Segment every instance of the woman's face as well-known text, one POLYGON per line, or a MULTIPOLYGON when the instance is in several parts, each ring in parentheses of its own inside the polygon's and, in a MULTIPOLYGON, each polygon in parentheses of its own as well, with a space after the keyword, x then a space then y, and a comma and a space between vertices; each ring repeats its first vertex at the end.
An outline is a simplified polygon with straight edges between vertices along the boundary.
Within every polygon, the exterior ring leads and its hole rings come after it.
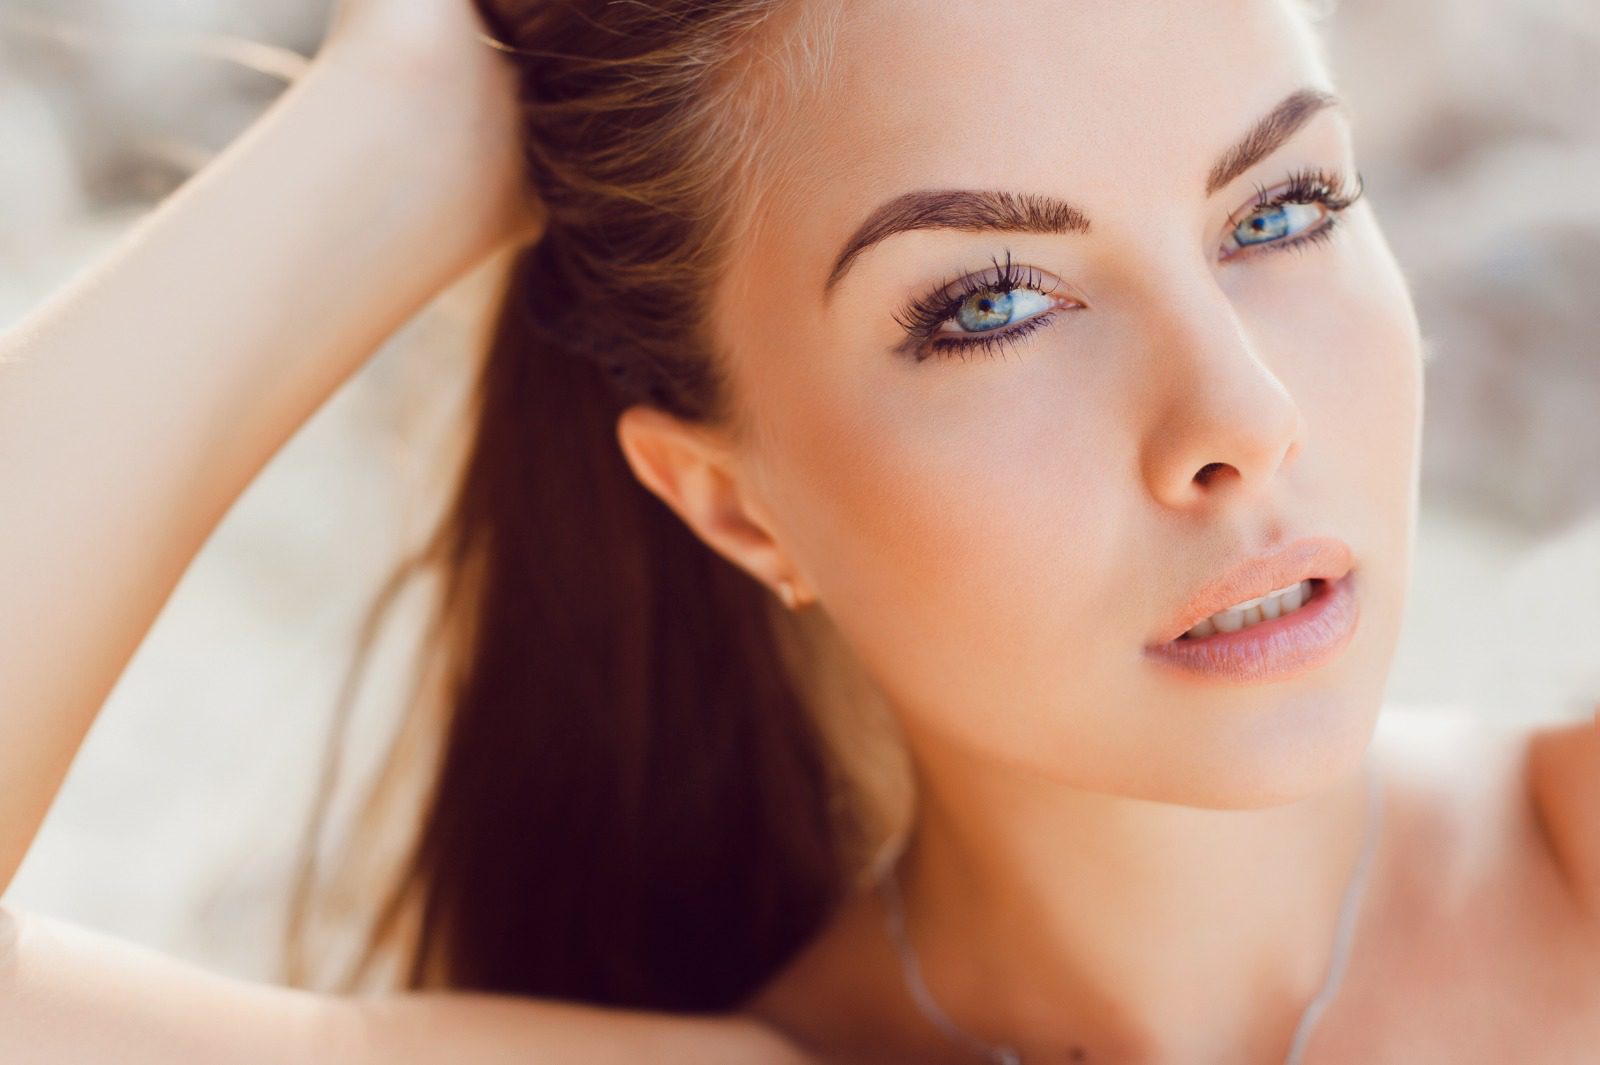
POLYGON ((1309 26, 1280 0, 1126 3, 1119 0, 1025 0, 1003 7, 956 0, 851 0, 825 89, 789 122, 758 222, 715 297, 715 325, 753 434, 738 453, 739 477, 808 598, 816 599, 883 688, 923 761, 1028 770, 1079 787, 1195 805, 1241 805, 1294 798, 1348 770, 1369 740, 1398 633, 1409 570, 1421 401, 1420 339, 1408 291, 1365 196, 1323 238, 1289 243, 1324 226, 1331 212, 1318 205, 1252 208, 1257 190, 1280 191, 1296 171, 1325 171, 1347 193, 1357 180, 1348 114, 1307 97, 1284 137, 1260 135, 1261 120, 1302 89, 1333 91, 1309 26), (1239 562, 1307 535, 1341 538, 1352 550, 1359 615, 1355 636, 1331 663, 1275 683, 1225 683, 1161 669, 1143 649, 1201 585, 1239 562), (899 196, 956 189, 1037 201, 1031 213, 969 203, 942 206, 918 228, 898 227, 931 207, 899 196), (994 281, 1009 260, 1008 288, 967 299, 954 319, 935 321, 965 282, 994 281), (914 340, 900 324, 919 303, 933 337, 914 340), (882 238, 845 252, 866 225, 882 238), (1021 213, 1000 230, 986 221, 1021 213))

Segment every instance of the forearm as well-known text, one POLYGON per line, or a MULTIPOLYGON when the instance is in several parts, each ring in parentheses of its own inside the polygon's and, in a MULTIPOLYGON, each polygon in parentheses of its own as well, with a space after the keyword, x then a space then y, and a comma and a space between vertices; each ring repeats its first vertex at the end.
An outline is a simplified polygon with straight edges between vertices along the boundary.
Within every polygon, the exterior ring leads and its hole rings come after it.
POLYGON ((318 1062, 327 1065, 366 1065, 338 1039, 345 1001, 301 990, 259 984, 216 974, 134 943, 40 914, 16 912, 0 905, 0 1061, 45 1065, 115 1062, 119 1065, 195 1065, 224 1062, 234 1065, 278 1065, 285 1062, 318 1062))
POLYGON ((0 783, 0 891, 10 882, 91 721, 186 567, 227 509, 268 459, 386 336, 459 273, 495 247, 499 205, 474 203, 455 162, 416 144, 422 129, 346 69, 318 65, 211 164, 148 215, 124 239, 0 339, 0 783))
POLYGON ((285 1062, 315 1062, 324 1065, 569 1065, 636 1065, 806 1065, 808 1058, 772 1031, 747 1019, 648 1014, 512 996, 440 991, 340 996, 254 983, 218 974, 94 930, 34 913, 19 913, 0 905, 0 1061, 36 1064, 116 1061, 120 1065, 274 1065, 285 1062))
POLYGON ((457 992, 407 992, 342 1001, 336 1022, 347 1060, 395 1065, 433 1065, 448 1046, 450 1060, 478 1065, 636 1065, 806 1065, 811 1060, 789 1042, 754 1020, 735 1016, 692 1016, 610 1009, 546 999, 457 992))

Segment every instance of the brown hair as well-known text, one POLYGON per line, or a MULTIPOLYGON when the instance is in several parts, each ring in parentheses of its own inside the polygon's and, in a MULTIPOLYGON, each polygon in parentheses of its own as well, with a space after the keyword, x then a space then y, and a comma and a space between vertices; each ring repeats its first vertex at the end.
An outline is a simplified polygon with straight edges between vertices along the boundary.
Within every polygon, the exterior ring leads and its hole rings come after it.
MULTIPOLYGON (((723 360, 710 342, 707 295, 728 253, 780 185, 757 180, 793 109, 822 78, 841 4, 754 0, 477 0, 487 27, 518 62, 528 177, 550 220, 546 233, 509 263, 475 392, 460 482, 429 542, 397 569, 372 605, 339 704, 339 715, 291 903, 283 982, 312 985, 312 906, 333 788, 341 775, 351 699, 382 621, 412 579, 433 574, 441 585, 407 713, 358 812, 335 878, 319 899, 334 927, 360 925, 352 968, 332 985, 354 991, 386 953, 395 968, 390 985, 497 991, 641 1008, 705 1012, 736 1007, 813 935, 836 903, 906 830, 912 803, 910 767, 885 706, 820 610, 789 616, 760 583, 710 549, 631 474, 614 435, 618 415, 635 402, 744 433, 723 360)), ((1313 22, 1327 15, 1331 0, 1289 0, 1313 22)))
POLYGON ((775 608, 770 590, 707 546, 631 474, 614 434, 619 413, 636 401, 740 431, 722 363, 708 341, 706 295, 727 249, 755 208, 756 131, 801 98, 824 55, 831 8, 766 0, 662 0, 625 4, 588 0, 484 0, 479 9, 492 36, 516 51, 529 178, 550 219, 543 237, 515 253, 497 304, 493 335, 473 396, 472 434, 453 499, 428 543, 397 570, 372 606, 340 704, 340 719, 296 881, 284 962, 286 983, 305 987, 317 860, 341 761, 352 691, 383 617, 410 579, 431 571, 443 582, 410 712, 367 799, 341 864, 344 897, 329 891, 333 921, 350 924, 350 911, 377 911, 343 988, 356 989, 383 949, 397 953, 395 983, 548 996, 640 1008, 718 1011, 736 1006, 816 931, 885 832, 847 779, 851 762, 872 749, 862 729, 822 714, 816 635, 775 608), (365 898, 403 782, 423 765, 431 788, 381 900, 365 898))

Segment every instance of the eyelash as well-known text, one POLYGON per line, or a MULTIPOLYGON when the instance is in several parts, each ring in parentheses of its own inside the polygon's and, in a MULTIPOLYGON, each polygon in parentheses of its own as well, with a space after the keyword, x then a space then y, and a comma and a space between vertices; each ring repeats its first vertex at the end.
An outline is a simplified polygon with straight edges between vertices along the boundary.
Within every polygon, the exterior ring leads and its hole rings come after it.
POLYGON ((1014 267, 1008 250, 1003 264, 993 258, 994 271, 966 277, 957 292, 949 293, 949 283, 942 283, 927 295, 915 300, 894 316, 908 336, 906 347, 919 363, 934 354, 964 354, 975 349, 993 353, 1003 344, 1019 338, 1054 316, 1056 311, 1045 311, 1026 319, 1019 325, 1003 331, 996 330, 974 335, 968 339, 935 339, 933 334, 943 323, 952 319, 966 300, 977 294, 991 292, 1002 293, 1018 289, 1031 289, 1047 295, 1054 290, 1054 285, 1047 289, 1039 271, 1031 267, 1014 267))
MULTIPOLYGON (((894 316, 909 338, 903 348, 919 363, 933 356, 965 358, 969 352, 980 352, 990 357, 1055 318, 1061 308, 1039 312, 1011 329, 987 331, 964 338, 933 336, 940 326, 955 317, 964 301, 981 293, 1003 293, 1017 289, 1030 289, 1048 296, 1055 286, 1045 289, 1038 271, 1031 267, 1013 267, 1008 250, 1004 264, 992 259, 996 270, 966 277, 954 293, 949 292, 949 283, 942 283, 928 294, 913 301, 894 316)), ((1287 204, 1321 204, 1329 213, 1318 227, 1286 239, 1245 247, 1227 258, 1259 252, 1308 250, 1313 243, 1329 240, 1340 221, 1339 215, 1361 197, 1365 185, 1358 170, 1349 184, 1339 175, 1315 166, 1293 171, 1280 191, 1273 195, 1257 183, 1256 197, 1240 220, 1256 212, 1287 204)))

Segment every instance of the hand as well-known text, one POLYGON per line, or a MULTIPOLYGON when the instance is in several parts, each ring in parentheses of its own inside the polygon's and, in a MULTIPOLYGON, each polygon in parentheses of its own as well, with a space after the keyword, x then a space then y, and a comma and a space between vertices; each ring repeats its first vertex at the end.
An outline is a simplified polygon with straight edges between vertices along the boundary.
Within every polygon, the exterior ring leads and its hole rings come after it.
POLYGON ((432 209, 468 212, 474 219, 489 211, 483 222, 492 243, 536 240, 544 228, 544 211, 527 184, 517 103, 517 59, 493 46, 473 0, 339 0, 315 64, 322 69, 335 69, 382 97, 378 104, 402 125, 404 137, 446 169, 445 202, 432 209))
POLYGON ((410 68, 423 75, 457 73, 474 68, 487 47, 477 36, 488 33, 474 0, 337 0, 325 39, 324 49, 354 49, 365 52, 372 61, 399 69, 410 68))

